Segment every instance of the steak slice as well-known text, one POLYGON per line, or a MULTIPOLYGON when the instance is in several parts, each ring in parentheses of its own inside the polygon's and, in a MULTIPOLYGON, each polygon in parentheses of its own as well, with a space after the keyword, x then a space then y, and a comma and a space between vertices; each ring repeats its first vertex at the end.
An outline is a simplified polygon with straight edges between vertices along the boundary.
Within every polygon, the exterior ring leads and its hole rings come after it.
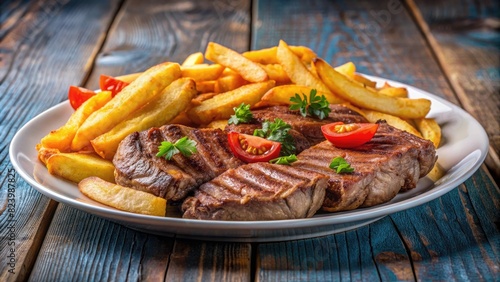
POLYGON ((115 179, 118 184, 144 191, 169 200, 178 201, 184 199, 193 189, 219 175, 228 169, 245 164, 231 154, 227 140, 227 134, 219 129, 196 129, 180 125, 167 125, 159 128, 152 128, 148 130, 131 134, 122 141, 113 160, 115 167, 115 179), (175 154, 170 161, 156 156, 158 149, 162 141, 169 141, 173 143, 185 136, 197 142, 197 153, 187 157, 180 154, 175 154))
POLYGON ((321 174, 310 171, 292 167, 267 163, 253 163, 229 170, 212 180, 200 186, 195 192, 194 196, 186 199, 182 206, 184 212, 183 218, 218 220, 239 220, 243 221, 291 219, 304 218, 313 216, 323 203, 328 177, 321 174))
POLYGON ((360 207, 368 207, 389 201, 399 192, 415 188, 419 178, 425 176, 432 168, 437 158, 434 146, 430 141, 419 138, 409 133, 397 129, 383 122, 379 122, 379 127, 375 136, 371 141, 361 146, 350 149, 337 148, 328 141, 323 142, 304 151, 298 155, 298 161, 291 165, 330 176, 322 209, 331 212, 335 211, 350 210, 360 207), (328 167, 332 159, 339 156, 343 157, 354 169, 354 173, 338 174, 328 167))
POLYGON ((254 130, 262 127, 262 123, 267 120, 272 122, 277 118, 281 119, 293 128, 288 132, 294 139, 297 150, 297 154, 310 147, 324 140, 325 140, 321 130, 321 126, 327 124, 340 121, 347 123, 362 123, 367 121, 363 116, 347 107, 342 105, 330 105, 331 111, 326 119, 321 120, 314 118, 301 116, 299 112, 290 110, 287 106, 273 106, 255 110, 252 111, 254 119, 253 123, 233 125, 235 124, 228 125, 225 129, 227 131, 233 131, 246 134, 253 135, 254 130))

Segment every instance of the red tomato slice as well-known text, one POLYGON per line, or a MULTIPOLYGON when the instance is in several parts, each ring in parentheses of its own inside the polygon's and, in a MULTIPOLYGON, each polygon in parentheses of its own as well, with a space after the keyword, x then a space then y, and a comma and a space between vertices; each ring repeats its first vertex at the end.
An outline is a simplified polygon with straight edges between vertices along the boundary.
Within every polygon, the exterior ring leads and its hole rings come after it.
POLYGON ((91 97, 95 95, 95 92, 91 90, 85 88, 74 86, 70 86, 68 94, 68 98, 72 107, 76 110, 79 107, 86 101, 91 97))
POLYGON ((341 148, 351 148, 359 146, 366 143, 372 139, 375 134, 377 130, 379 125, 370 123, 359 123, 345 124, 342 122, 337 122, 335 123, 327 124, 322 126, 321 129, 325 138, 331 142, 335 146, 341 148))
POLYGON ((110 76, 105 75, 101 75, 100 78, 99 82, 100 88, 103 91, 111 91, 113 97, 117 94, 125 87, 130 84, 110 76))
POLYGON ((275 158, 279 157, 280 152, 281 148, 281 143, 269 140, 256 136, 249 135, 236 132, 228 132, 228 140, 231 150, 235 156, 244 161, 248 163, 259 162, 267 162, 275 158))

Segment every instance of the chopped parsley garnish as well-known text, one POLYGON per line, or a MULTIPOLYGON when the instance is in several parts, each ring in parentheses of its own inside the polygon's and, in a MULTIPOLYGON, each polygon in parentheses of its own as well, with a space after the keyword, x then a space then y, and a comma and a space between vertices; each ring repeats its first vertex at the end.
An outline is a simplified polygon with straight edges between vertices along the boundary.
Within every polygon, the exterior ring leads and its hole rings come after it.
POLYGON ((351 173, 355 170, 350 165, 344 158, 340 157, 335 157, 331 162, 329 166, 331 169, 336 170, 337 173, 351 173))
POLYGON ((156 155, 158 157, 165 157, 165 159, 169 160, 176 154, 180 153, 185 156, 188 157, 197 152, 197 148, 196 147, 197 143, 186 136, 181 138, 174 143, 172 143, 169 141, 162 141, 160 146, 158 147, 159 151, 156 155))
POLYGON ((246 123, 250 122, 253 118, 252 112, 250 110, 250 105, 243 103, 239 106, 233 108, 235 114, 231 116, 229 120, 228 119, 228 124, 234 124, 236 125, 242 123, 246 123))
POLYGON ((273 159, 269 161, 271 163, 285 165, 289 165, 294 162, 298 160, 295 154, 292 154, 288 156, 284 156, 273 159))
POLYGON ((290 110, 299 110, 302 116, 306 117, 308 115, 319 118, 321 120, 327 117, 331 110, 329 107, 329 104, 324 95, 321 95, 321 97, 317 96, 317 89, 311 89, 309 97, 309 103, 308 101, 308 97, 302 93, 303 98, 301 98, 299 94, 295 93, 295 96, 290 98, 292 105, 290 106, 290 110))
POLYGON ((282 146, 280 155, 287 156, 295 153, 296 151, 295 142, 293 137, 289 133, 291 126, 279 118, 275 118, 274 122, 266 121, 262 123, 262 129, 256 129, 253 135, 268 139, 268 140, 280 142, 282 146))

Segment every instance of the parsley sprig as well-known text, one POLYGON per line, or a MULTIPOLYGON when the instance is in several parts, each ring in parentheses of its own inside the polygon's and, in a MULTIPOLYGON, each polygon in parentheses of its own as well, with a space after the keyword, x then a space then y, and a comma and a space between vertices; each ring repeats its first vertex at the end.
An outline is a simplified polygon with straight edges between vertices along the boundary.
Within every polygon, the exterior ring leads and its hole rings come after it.
POLYGON ((196 144, 197 145, 196 141, 192 140, 186 136, 181 138, 174 143, 167 141, 162 141, 160 146, 158 147, 159 151, 156 155, 158 157, 165 157, 165 159, 169 160, 176 154, 180 153, 185 156, 188 157, 197 152, 196 144))
POLYGON ((339 157, 334 158, 331 162, 329 166, 331 169, 336 170, 337 173, 352 173, 354 170, 347 161, 343 158, 339 156, 339 157))
POLYGON ((246 123, 250 122, 253 118, 253 114, 250 110, 250 105, 243 103, 241 103, 241 105, 233 108, 235 114, 231 116, 229 120, 228 119, 228 124, 234 124, 236 125, 240 123, 246 123))
POLYGON ((280 142, 282 146, 280 155, 285 156, 289 155, 294 154, 296 150, 294 138, 288 133, 291 128, 291 126, 278 117, 272 122, 266 120, 262 124, 262 128, 255 130, 253 135, 268 139, 268 140, 280 142))
POLYGON ((295 154, 292 154, 288 156, 283 156, 273 159, 269 161, 271 163, 285 165, 289 165, 294 162, 298 160, 295 154))
POLYGON ((299 110, 302 116, 306 117, 308 114, 313 117, 316 117, 322 120, 327 117, 331 110, 329 107, 329 104, 324 95, 317 96, 317 89, 311 89, 309 97, 309 103, 308 101, 308 97, 302 93, 303 98, 301 98, 299 94, 295 93, 295 96, 290 98, 292 104, 290 107, 291 110, 299 110))

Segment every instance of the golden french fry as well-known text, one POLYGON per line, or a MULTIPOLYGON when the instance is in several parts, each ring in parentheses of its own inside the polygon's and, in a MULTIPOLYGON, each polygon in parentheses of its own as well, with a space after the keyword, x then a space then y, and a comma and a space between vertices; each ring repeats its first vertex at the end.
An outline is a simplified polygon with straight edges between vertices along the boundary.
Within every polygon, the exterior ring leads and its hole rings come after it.
POLYGON ((41 139, 40 143, 42 147, 56 149, 62 152, 71 152, 71 144, 78 129, 91 114, 102 107, 112 99, 112 95, 110 91, 103 91, 97 93, 82 104, 69 118, 65 125, 56 130, 52 131, 47 135, 41 139))
POLYGON ((240 75, 236 74, 237 75, 229 75, 218 78, 214 87, 214 92, 219 93, 230 91, 240 87, 248 83, 248 82, 243 79, 240 75))
POLYGON ((181 67, 182 77, 187 77, 192 78, 195 82, 215 80, 221 75, 225 68, 225 67, 219 64, 196 64, 198 65, 185 66, 181 67))
POLYGON ((291 81, 298 85, 307 86, 323 92, 331 92, 329 88, 317 77, 312 74, 307 68, 297 55, 293 53, 286 43, 282 40, 280 40, 277 52, 277 56, 278 60, 287 74, 291 81))
POLYGON ((268 76, 264 69, 258 64, 246 58, 237 52, 219 44, 213 42, 209 42, 205 53, 205 57, 209 60, 229 68, 235 71, 240 75, 246 80, 250 82, 262 82, 268 80, 268 76))
POLYGON ((402 87, 388 87, 390 88, 385 88, 378 90, 378 93, 381 94, 392 97, 407 98, 408 96, 408 92, 406 88, 402 87))
POLYGON ((329 87, 331 91, 337 94, 338 96, 347 100, 356 106, 389 114, 404 118, 424 118, 430 110, 431 101, 427 99, 415 99, 391 97, 379 94, 367 89, 336 71, 328 63, 318 58, 314 63, 321 79, 329 87))
POLYGON ((234 112, 233 108, 238 106, 242 103, 253 105, 258 102, 267 91, 275 85, 275 81, 269 80, 269 81, 244 85, 234 90, 222 93, 202 102, 201 104, 192 108, 187 112, 190 119, 198 124, 207 124, 214 120, 221 119, 228 119, 234 112))
POLYGON ((265 65, 261 65, 261 67, 265 70, 268 75, 270 79, 275 81, 277 85, 279 85, 288 84, 292 82, 284 70, 281 64, 267 64, 265 65))
POLYGON ((157 127, 165 124, 176 117, 181 112, 185 110, 190 104, 191 100, 196 94, 195 84, 193 80, 189 78, 181 78, 174 81, 161 92, 159 96, 140 109, 133 113, 125 120, 118 124, 109 131, 97 137, 91 141, 92 146, 97 154, 106 159, 112 159, 117 149, 120 142, 128 135, 136 131, 141 131, 153 127, 157 127))
POLYGON ((111 161, 105 160, 95 154, 75 153, 57 153, 47 158, 46 165, 50 174, 56 175, 70 181, 77 183, 83 179, 92 176, 96 176, 111 182, 114 182, 114 166, 111 161))
POLYGON ((191 54, 187 57, 186 58, 181 65, 182 67, 195 65, 200 64, 202 64, 204 61, 204 57, 202 53, 201 52, 197 52, 192 54, 191 54))
POLYGON ((416 126, 416 127, 420 132, 422 134, 423 138, 429 140, 434 144, 435 148, 438 148, 440 144, 441 138, 441 129, 439 125, 434 119, 425 118, 423 119, 415 119, 414 122, 416 126))
POLYGON ((384 120, 390 125, 401 130, 406 131, 421 138, 422 138, 422 136, 418 130, 414 128, 411 124, 404 120, 396 116, 395 116, 388 114, 370 110, 363 110, 364 113, 369 122, 374 123, 378 121, 379 120, 384 120))
POLYGON ((207 100, 219 94, 220 93, 211 92, 213 93, 206 93, 200 94, 195 97, 191 100, 191 105, 194 106, 200 105, 203 101, 207 100))
POLYGON ((193 121, 191 121, 187 115, 186 111, 182 111, 184 112, 179 113, 174 119, 169 122, 171 124, 179 124, 194 127, 196 126, 193 121))
POLYGON ((207 128, 211 128, 224 130, 227 125, 228 125, 228 120, 226 119, 222 119, 224 120, 215 120, 209 123, 206 127, 207 128))
POLYGON ((181 73, 179 64, 175 63, 165 63, 150 68, 122 90, 119 95, 116 96, 98 110, 92 113, 79 128, 72 142, 71 149, 77 151, 89 145, 91 140, 105 133, 123 121, 133 112, 139 109, 159 95, 160 92, 173 81, 180 77, 181 73))
POLYGON ((167 203, 165 199, 161 198, 149 193, 121 186, 104 180, 97 177, 90 177, 82 180, 78 185, 78 187, 81 193, 93 200, 120 210, 136 213, 159 216, 165 216, 167 203))
POLYGON ((433 181, 435 182, 444 176, 446 172, 443 167, 436 162, 433 168, 432 169, 426 176, 427 177, 433 181))
POLYGON ((60 152, 58 149, 50 148, 43 147, 41 144, 37 144, 36 148, 38 152, 38 159, 43 163, 46 165, 48 159, 53 155, 60 153, 60 152))
MULTIPOLYGON (((262 64, 279 64, 279 60, 277 58, 277 51, 278 47, 274 46, 274 47, 255 50, 249 51, 242 53, 243 56, 255 62, 262 64)), ((310 49, 304 46, 288 46, 305 64, 311 63, 313 59, 317 57, 316 53, 310 49)))
MULTIPOLYGON (((301 94, 305 94, 308 98, 310 93, 313 88, 307 86, 295 85, 280 85, 272 88, 264 94, 261 100, 270 104, 284 104, 289 105, 291 104, 290 99, 291 97, 295 96, 296 93, 302 96, 301 94)), ((330 104, 335 104, 344 103, 345 101, 331 94, 331 92, 327 92, 317 91, 317 96, 324 96, 330 104)))
POLYGON ((344 64, 336 67, 335 68, 336 71, 352 79, 354 79, 354 76, 356 71, 356 67, 354 63, 352 62, 348 62, 344 64))
POLYGON ((365 77, 359 74, 354 73, 352 78, 353 80, 361 83, 366 86, 371 88, 375 88, 376 86, 376 82, 374 81, 372 81, 365 77))
POLYGON ((215 92, 215 88, 216 82, 215 80, 212 80, 208 81, 204 81, 196 82, 196 90, 200 93, 208 93, 215 92))
POLYGON ((130 83, 139 77, 142 73, 131 73, 133 74, 129 74, 115 77, 117 78, 117 79, 125 82, 130 83))

